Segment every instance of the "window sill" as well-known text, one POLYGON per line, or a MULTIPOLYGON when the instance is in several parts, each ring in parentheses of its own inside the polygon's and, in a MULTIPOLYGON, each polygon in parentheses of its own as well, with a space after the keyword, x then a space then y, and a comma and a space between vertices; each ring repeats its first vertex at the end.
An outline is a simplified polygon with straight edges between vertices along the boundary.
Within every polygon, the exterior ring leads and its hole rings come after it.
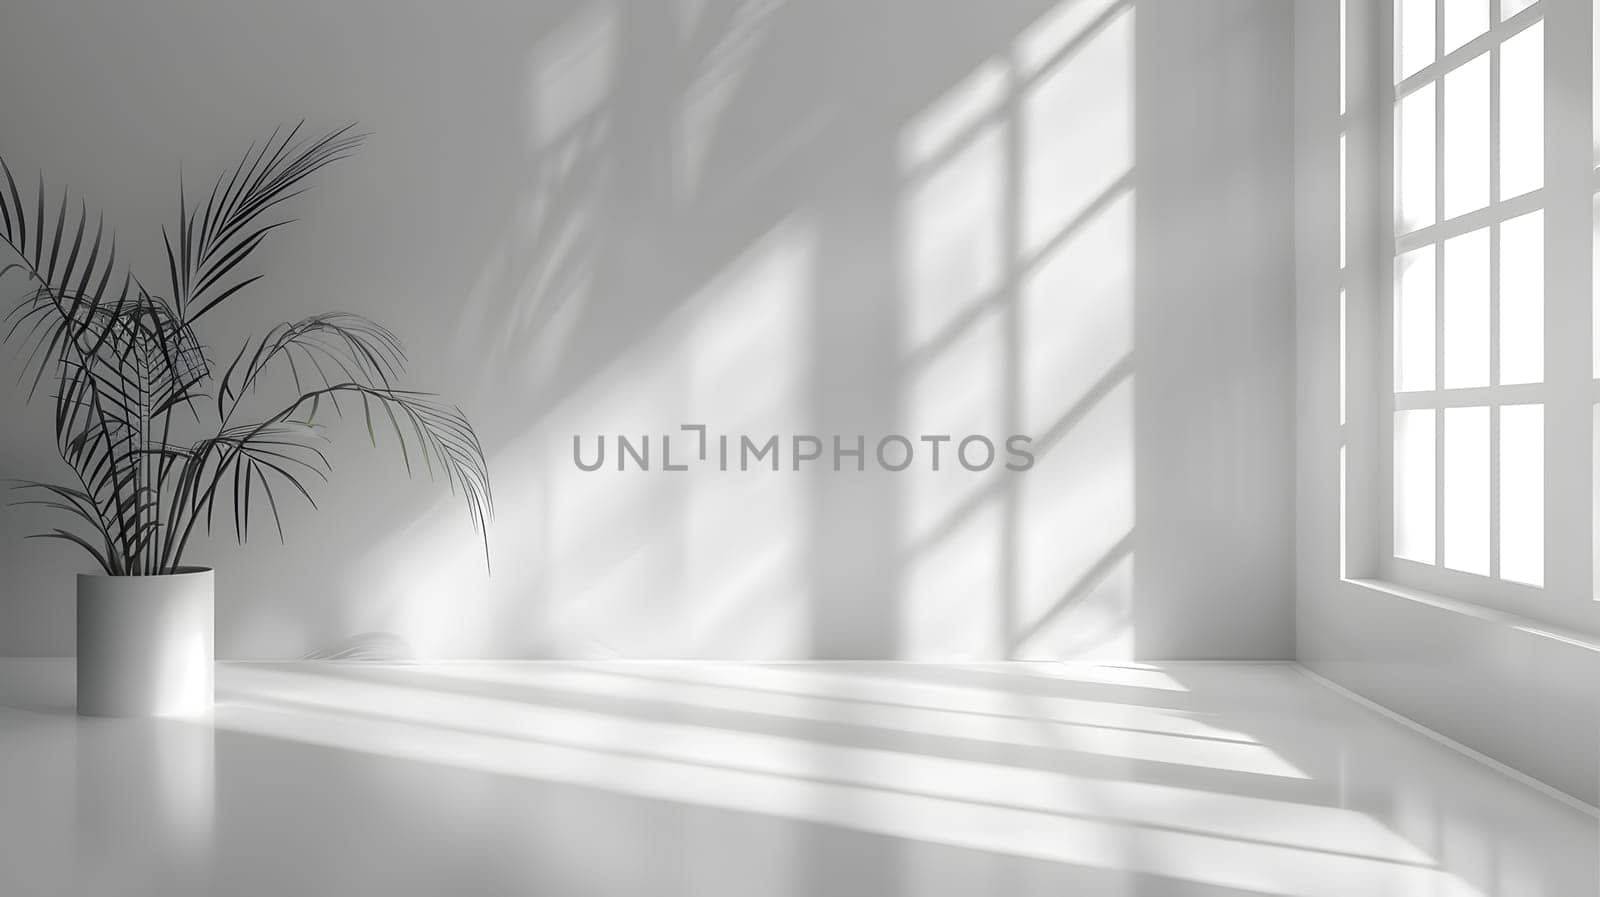
POLYGON ((1471 617, 1538 637, 1550 639, 1600 654, 1600 637, 1579 631, 1544 623, 1528 617, 1438 594, 1415 589, 1376 579, 1343 579, 1342 582, 1367 590, 1433 607, 1438 609, 1471 617))

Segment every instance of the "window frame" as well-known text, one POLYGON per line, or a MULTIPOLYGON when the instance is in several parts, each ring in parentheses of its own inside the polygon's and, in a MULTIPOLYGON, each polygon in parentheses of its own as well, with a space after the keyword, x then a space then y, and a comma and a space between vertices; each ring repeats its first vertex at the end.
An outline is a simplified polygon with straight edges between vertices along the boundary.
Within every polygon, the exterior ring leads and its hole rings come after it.
POLYGON ((1587 146, 1576 135, 1594 134, 1594 16, 1588 0, 1538 0, 1500 22, 1500 0, 1489 0, 1489 29, 1447 53, 1443 47, 1444 0, 1435 0, 1434 60, 1396 83, 1399 0, 1340 0, 1342 25, 1340 71, 1340 204, 1341 574, 1345 579, 1371 579, 1458 599, 1562 627, 1600 635, 1600 584, 1596 583, 1594 431, 1600 424, 1600 333, 1594 333, 1596 288, 1591 273, 1596 210, 1600 210, 1600 139, 1587 146), (1435 84, 1435 140, 1442 140, 1442 77, 1486 52, 1491 54, 1488 206, 1445 220, 1440 147, 1435 147, 1434 223, 1401 233, 1396 185, 1398 99, 1429 83, 1435 84), (1538 587, 1499 579, 1499 408, 1528 402, 1544 405, 1544 583, 1538 587), (1544 210, 1544 382, 1498 386, 1498 224, 1536 209, 1544 210), (1443 408, 1489 406, 1491 576, 1444 568, 1443 408), (1443 240, 1490 226, 1490 386, 1463 389, 1443 387, 1443 240), (1499 194, 1499 53, 1504 41, 1543 21, 1544 59, 1544 180, 1539 189, 1503 200, 1499 194), (1397 558, 1394 551, 1394 417, 1396 410, 1435 407, 1434 565, 1397 558), (1394 360, 1395 263, 1401 252, 1422 245, 1435 245, 1435 380, 1431 391, 1396 392, 1394 360))

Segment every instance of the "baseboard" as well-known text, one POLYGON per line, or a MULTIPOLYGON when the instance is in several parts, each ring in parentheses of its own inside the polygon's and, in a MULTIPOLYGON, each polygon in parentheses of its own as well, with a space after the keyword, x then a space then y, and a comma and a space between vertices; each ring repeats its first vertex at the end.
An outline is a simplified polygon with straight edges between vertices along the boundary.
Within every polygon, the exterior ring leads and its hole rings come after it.
POLYGON ((1355 703, 1375 712, 1543 794, 1595 818, 1600 819, 1600 808, 1477 751, 1410 718, 1346 688, 1297 662, 1288 664, 1311 680, 1355 703))

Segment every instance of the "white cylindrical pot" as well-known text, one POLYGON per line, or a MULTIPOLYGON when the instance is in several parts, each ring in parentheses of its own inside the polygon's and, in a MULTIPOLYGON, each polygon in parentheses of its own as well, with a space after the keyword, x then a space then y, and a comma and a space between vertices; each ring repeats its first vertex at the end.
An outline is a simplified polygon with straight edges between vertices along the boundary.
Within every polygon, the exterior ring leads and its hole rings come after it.
POLYGON ((184 716, 208 711, 213 701, 214 574, 210 568, 191 567, 170 575, 135 576, 79 575, 77 581, 77 705, 80 716, 184 716))

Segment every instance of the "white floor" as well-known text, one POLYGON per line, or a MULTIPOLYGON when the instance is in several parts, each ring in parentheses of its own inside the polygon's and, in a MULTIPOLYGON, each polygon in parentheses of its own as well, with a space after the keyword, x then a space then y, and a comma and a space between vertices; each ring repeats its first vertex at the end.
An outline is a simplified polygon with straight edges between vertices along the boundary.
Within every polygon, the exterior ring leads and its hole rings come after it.
POLYGON ((0 660, 0 895, 665 895, 669 897, 844 895, 1447 895, 1583 897, 1600 893, 1600 835, 1595 818, 1439 745, 1332 692, 1290 666, 1186 664, 1152 666, 618 663, 485 663, 418 666, 225 664, 214 721, 81 720, 72 715, 71 661, 0 660))

